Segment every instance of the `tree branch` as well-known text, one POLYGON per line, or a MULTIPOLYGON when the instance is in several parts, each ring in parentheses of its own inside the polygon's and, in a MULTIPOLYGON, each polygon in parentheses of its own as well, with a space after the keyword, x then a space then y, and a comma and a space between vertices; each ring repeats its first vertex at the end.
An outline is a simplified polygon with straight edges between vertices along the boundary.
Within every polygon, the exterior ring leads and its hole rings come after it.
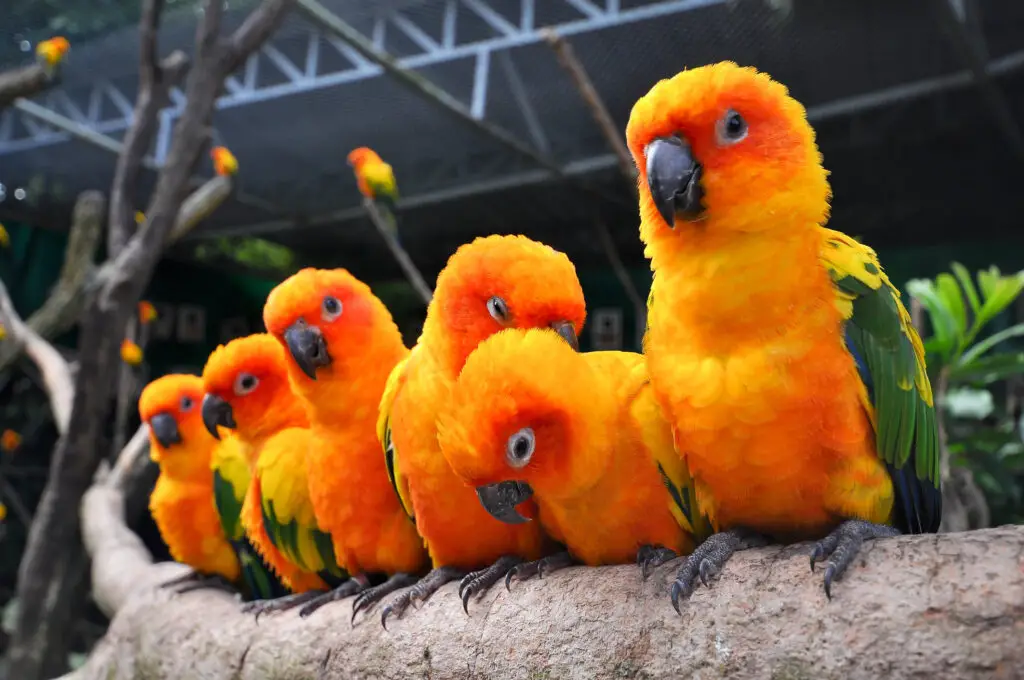
POLYGON ((1009 527, 957 534, 903 537, 869 543, 829 603, 821 590, 821 574, 807 570, 808 544, 737 552, 712 588, 699 588, 677 616, 670 607, 668 589, 678 563, 659 569, 644 583, 636 567, 574 568, 514 585, 510 594, 498 585, 463 616, 453 583, 381 632, 378 607, 350 626, 351 601, 329 605, 310 618, 300 620, 294 612, 262 617, 257 623, 226 594, 200 591, 177 596, 156 586, 185 571, 181 564, 155 563, 141 542, 121 521, 121 494, 115 486, 100 481, 86 494, 82 508, 83 535, 93 560, 93 593, 102 610, 115 619, 84 667, 66 678, 139 677, 145 668, 146 678, 395 677, 420 676, 438 678, 675 677, 714 667, 716 674, 750 677, 927 677, 988 678, 1024 664, 1018 623, 1024 614, 1024 574, 1019 567, 1024 548, 1024 527, 1009 527))
POLYGON ((392 233, 385 227, 383 218, 373 200, 365 197, 363 204, 372 222, 415 290, 423 300, 425 305, 429 305, 433 293, 432 289, 427 283, 407 252, 400 244, 392 233))
POLYGON ((0 73, 0 110, 5 109, 17 99, 23 97, 29 97, 51 87, 57 80, 48 75, 46 69, 41 65, 37 63, 0 73))

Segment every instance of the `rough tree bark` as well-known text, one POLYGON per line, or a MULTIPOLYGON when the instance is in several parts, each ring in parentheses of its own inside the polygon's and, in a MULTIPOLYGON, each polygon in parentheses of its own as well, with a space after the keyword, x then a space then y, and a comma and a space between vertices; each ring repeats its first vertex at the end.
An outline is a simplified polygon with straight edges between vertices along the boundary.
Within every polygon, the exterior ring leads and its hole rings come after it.
MULTIPOLYGON (((37 511, 20 568, 18 582, 19 611, 8 654, 9 675, 20 680, 37 680, 64 663, 70 616, 80 598, 67 592, 81 562, 81 547, 77 517, 79 503, 104 455, 102 427, 110 412, 111 380, 119 364, 118 350, 124 329, 177 222, 192 172, 210 138, 209 122, 224 81, 274 30, 295 0, 265 0, 229 38, 219 36, 224 3, 219 0, 206 0, 198 28, 195 60, 185 82, 186 103, 175 129, 166 164, 159 172, 156 187, 146 209, 145 221, 97 271, 82 320, 79 344, 79 363, 67 432, 61 438, 52 457, 47 485, 37 511)), ((140 24, 141 58, 140 84, 144 100, 167 75, 162 70, 168 64, 157 65, 155 39, 163 0, 145 0, 140 24)), ((123 151, 127 168, 111 195, 126 197, 123 184, 132 172, 133 153, 147 148, 153 137, 131 136, 123 151)), ((110 226, 113 231, 122 228, 119 211, 110 226)), ((112 232, 107 241, 117 244, 117 235, 112 232)), ((150 111, 141 102, 136 113, 150 111)), ((138 119, 134 126, 147 129, 138 119)))
POLYGON ((51 74, 41 65, 36 63, 31 65, 0 73, 0 110, 4 109, 17 99, 23 97, 29 97, 42 91, 53 85, 57 80, 56 73, 51 74))
POLYGON ((509 594, 499 585, 462 615, 454 584, 441 589, 427 604, 381 630, 378 608, 350 625, 351 600, 328 606, 303 621, 294 612, 264 616, 257 622, 226 594, 202 591, 176 596, 156 586, 186 571, 182 565, 152 562, 146 548, 121 520, 123 500, 117 484, 101 478, 85 496, 82 508, 83 537, 93 558, 92 585, 95 600, 114 622, 85 665, 66 680, 187 678, 228 679, 340 678, 546 678, 763 677, 795 679, 904 677, 939 678, 1012 678, 1024 667, 1024 561, 1024 526, 954 534, 904 537, 870 543, 828 601, 821 589, 821 574, 808 571, 809 544, 738 552, 711 589, 699 588, 677 616, 669 604, 668 589, 676 564, 660 568, 644 583, 635 566, 567 569, 538 580, 516 583, 509 594))

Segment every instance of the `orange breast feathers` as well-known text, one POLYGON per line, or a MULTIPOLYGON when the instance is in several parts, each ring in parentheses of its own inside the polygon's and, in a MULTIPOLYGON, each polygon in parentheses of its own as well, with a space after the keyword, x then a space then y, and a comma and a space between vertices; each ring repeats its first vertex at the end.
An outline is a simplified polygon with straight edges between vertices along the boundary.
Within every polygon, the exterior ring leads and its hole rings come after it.
POLYGON ((634 563, 641 545, 660 545, 679 553, 692 550, 692 539, 672 514, 673 500, 662 481, 649 443, 660 442, 668 461, 679 465, 667 426, 656 409, 639 402, 645 399, 646 372, 643 355, 626 352, 594 352, 581 355, 551 331, 509 329, 492 336, 470 355, 439 419, 438 436, 444 457, 471 489, 512 481, 528 485, 539 510, 539 520, 545 531, 563 544, 575 558, 591 565, 634 563))
POLYGON ((723 530, 740 524, 767 533, 789 531, 798 535, 832 526, 845 511, 831 499, 836 487, 866 483, 862 518, 883 522, 891 504, 891 484, 875 453, 871 427, 860 401, 861 387, 854 363, 843 343, 836 293, 819 257, 825 241, 820 227, 828 216, 830 189, 804 108, 767 75, 726 62, 683 72, 654 86, 633 108, 627 130, 628 145, 640 171, 641 236, 654 271, 645 350, 654 387, 694 477, 701 506, 723 530))
POLYGON ((200 412, 204 384, 198 376, 173 374, 161 377, 148 384, 141 394, 139 403, 140 417, 150 427, 150 457, 160 465, 160 474, 150 499, 151 513, 173 558, 203 573, 217 573, 234 582, 239 576, 239 563, 224 533, 214 503, 210 458, 216 441, 204 428, 200 412))
POLYGON ((265 325, 287 353, 287 365, 293 389, 302 399, 311 416, 312 443, 309 455, 309 490, 318 524, 331 534, 337 563, 355 576, 364 572, 416 572, 426 563, 423 545, 414 525, 405 514, 389 482, 384 459, 375 431, 379 405, 390 370, 409 353, 389 312, 367 286, 343 269, 321 270, 304 268, 277 286, 268 297, 264 310, 265 325))

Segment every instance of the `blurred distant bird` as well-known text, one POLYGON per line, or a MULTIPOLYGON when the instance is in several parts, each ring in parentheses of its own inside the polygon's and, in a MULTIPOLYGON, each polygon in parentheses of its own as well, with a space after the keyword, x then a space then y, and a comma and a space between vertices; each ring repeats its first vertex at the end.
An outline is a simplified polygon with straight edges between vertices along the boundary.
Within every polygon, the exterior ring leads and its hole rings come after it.
POLYGON ((368 147, 360 147, 348 153, 347 162, 353 167, 358 189, 363 196, 373 201, 385 222, 385 226, 391 235, 398 241, 398 219, 396 206, 399 196, 396 179, 391 165, 383 161, 377 153, 368 147))
POLYGON ((20 445, 22 438, 19 433, 12 429, 5 429, 0 437, 0 448, 6 453, 13 453, 20 445))
POLYGON ((126 363, 132 366, 139 365, 143 359, 143 351, 141 347, 131 340, 126 338, 122 341, 120 352, 122 360, 126 363))
POLYGON ((141 324, 145 325, 157 319, 157 313, 155 307, 150 301, 143 300, 138 303, 138 317, 141 324))
POLYGON ((220 176, 233 175, 237 173, 239 165, 237 160, 230 150, 223 146, 216 146, 211 151, 211 156, 216 174, 220 176))
POLYGON ((41 42, 37 44, 35 52, 37 61, 46 71, 48 77, 52 77, 58 66, 63 60, 70 47, 69 41, 65 38, 61 36, 57 36, 41 42))

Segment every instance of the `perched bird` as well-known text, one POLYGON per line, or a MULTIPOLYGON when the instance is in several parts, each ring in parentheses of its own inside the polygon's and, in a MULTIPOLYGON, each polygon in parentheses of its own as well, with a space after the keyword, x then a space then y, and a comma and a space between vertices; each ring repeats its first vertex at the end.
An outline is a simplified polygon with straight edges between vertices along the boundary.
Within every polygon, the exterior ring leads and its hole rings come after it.
POLYGON ((144 325, 148 324, 157 319, 157 312, 155 306, 150 302, 142 299, 137 306, 137 314, 140 324, 144 325))
POLYGON ((16 451, 22 442, 22 437, 18 432, 9 428, 3 431, 2 435, 0 435, 0 448, 6 453, 12 453, 16 451))
MULTIPOLYGON (((551 328, 575 346, 586 315, 583 293, 574 267, 566 255, 524 236, 493 235, 459 247, 438 277, 435 294, 428 308, 420 340, 406 361, 394 369, 382 402, 378 429, 394 486, 410 516, 414 516, 432 560, 433 570, 409 591, 396 598, 382 611, 382 623, 392 614, 400 617, 413 599, 424 600, 445 583, 461 577, 460 595, 481 593, 520 561, 539 559, 546 550, 545 538, 536 523, 510 525, 497 521, 483 509, 474 491, 450 469, 437 444, 436 418, 469 354, 486 338, 505 328, 551 328)), ((354 606, 366 607, 373 598, 363 594, 354 606)))
POLYGON ((380 212, 389 233, 398 241, 398 216, 396 206, 399 196, 396 179, 391 165, 383 161, 377 153, 368 147, 360 147, 351 151, 347 157, 348 164, 353 167, 358 189, 363 196, 371 200, 380 212))
POLYGON ((865 539, 938 530, 941 506, 936 420, 922 345, 898 292, 883 272, 874 251, 844 235, 824 228, 832 195, 805 108, 765 74, 726 62, 685 71, 656 85, 632 107, 626 141, 640 171, 640 231, 654 274, 645 348, 651 380, 696 484, 698 503, 719 531, 689 557, 673 587, 673 602, 691 590, 694 578, 718 571, 737 547, 768 537, 784 540, 824 537, 814 548, 812 562, 829 557, 824 583, 827 596, 865 539))
POLYGON ((70 44, 68 40, 60 35, 40 42, 36 45, 35 52, 37 63, 44 67, 47 76, 52 78, 58 66, 63 60, 70 48, 70 44))
POLYGON ((237 173, 239 166, 238 162, 236 158, 227 147, 221 146, 217 146, 212 149, 210 153, 213 162, 215 173, 220 176, 224 176, 233 175, 237 173))
POLYGON ((651 389, 644 356, 633 352, 606 351, 581 354, 549 329, 506 329, 485 340, 469 356, 438 418, 438 440, 442 453, 457 475, 475 490, 483 506, 494 518, 513 524, 527 521, 514 507, 530 498, 536 502, 538 520, 547 534, 567 547, 567 551, 516 567, 505 576, 507 585, 515 575, 527 576, 553 570, 577 561, 594 566, 638 561, 645 576, 649 567, 693 550, 695 529, 699 540, 712 533, 704 517, 694 515, 696 504, 692 482, 673 444, 672 434, 651 389))
POLYGON ((200 413, 200 406, 203 396, 203 382, 197 375, 170 374, 152 381, 143 389, 139 401, 139 418, 149 426, 150 456, 160 467, 160 473, 150 498, 150 512, 174 560, 192 567, 196 571, 165 585, 196 581, 181 590, 189 590, 199 587, 212 587, 233 591, 240 574, 239 560, 224 534, 214 502, 213 478, 210 471, 211 454, 217 442, 205 431, 200 413))
POLYGON ((129 338, 125 338, 122 342, 120 349, 120 356, 125 363, 132 366, 136 366, 142 363, 144 356, 142 348, 136 343, 129 338))
MULTIPOLYGON (((241 522, 251 543, 293 594, 282 599, 306 602, 329 588, 329 581, 346 577, 335 564, 329 537, 316 524, 310 504, 306 474, 306 460, 309 443, 308 419, 301 403, 290 390, 283 351, 275 340, 265 333, 257 333, 222 344, 209 357, 203 371, 205 394, 202 407, 202 419, 210 433, 219 436, 218 427, 235 431, 251 467, 251 477, 241 511, 241 522)), ((280 599, 248 604, 248 609, 259 614, 273 607, 280 599)))
POLYGON ((286 279, 270 293, 264 307, 264 325, 287 351, 292 390, 303 400, 310 416, 309 492, 318 524, 330 533, 337 562, 355 577, 319 601, 309 603, 300 614, 366 588, 371 574, 391 577, 373 591, 384 595, 414 581, 412 575, 427 566, 423 543, 391 487, 375 429, 380 401, 391 369, 409 353, 389 312, 368 287, 344 269, 322 270, 306 268, 286 279))

